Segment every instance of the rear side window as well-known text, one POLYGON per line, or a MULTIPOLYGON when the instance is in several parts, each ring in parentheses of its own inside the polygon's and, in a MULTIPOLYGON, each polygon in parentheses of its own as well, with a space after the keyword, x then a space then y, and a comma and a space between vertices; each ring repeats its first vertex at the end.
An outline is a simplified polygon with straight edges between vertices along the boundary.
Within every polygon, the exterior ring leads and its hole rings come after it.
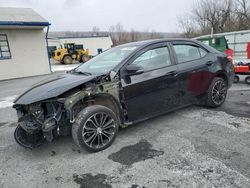
POLYGON ((190 61, 199 59, 203 57, 208 53, 203 49, 202 48, 191 45, 185 44, 177 44, 173 46, 175 47, 174 48, 177 56, 178 62, 178 63, 182 63, 190 61))

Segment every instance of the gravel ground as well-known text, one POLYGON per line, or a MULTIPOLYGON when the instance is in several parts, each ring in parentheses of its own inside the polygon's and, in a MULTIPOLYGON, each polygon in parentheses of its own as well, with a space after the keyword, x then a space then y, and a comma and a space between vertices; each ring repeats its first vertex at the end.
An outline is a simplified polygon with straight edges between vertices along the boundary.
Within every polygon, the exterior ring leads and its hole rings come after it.
POLYGON ((164 115, 120 130, 117 138, 111 147, 98 153, 89 153, 76 147, 70 137, 62 137, 55 140, 50 144, 45 145, 33 150, 26 150, 18 146, 14 141, 13 134, 16 124, 16 113, 10 106, 14 97, 18 95, 34 83, 44 78, 44 76, 36 77, 0 82, 0 187, 26 188, 33 187, 39 188, 48 187, 78 187, 113 188, 120 187, 124 188, 161 187, 212 187, 250 187, 250 87, 243 84, 234 85, 229 91, 227 100, 223 106, 217 109, 209 109, 193 106, 164 115))

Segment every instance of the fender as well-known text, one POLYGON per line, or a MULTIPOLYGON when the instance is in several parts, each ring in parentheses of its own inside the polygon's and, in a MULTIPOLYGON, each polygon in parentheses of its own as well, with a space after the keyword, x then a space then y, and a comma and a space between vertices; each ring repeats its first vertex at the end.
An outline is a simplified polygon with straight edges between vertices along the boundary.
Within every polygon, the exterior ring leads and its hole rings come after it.
POLYGON ((216 72, 216 77, 221 77, 222 78, 228 83, 229 78, 228 77, 226 71, 223 71, 221 70, 216 72))
POLYGON ((107 99, 111 101, 115 106, 116 110, 120 115, 122 112, 122 108, 120 104, 119 93, 120 89, 119 91, 120 85, 118 79, 112 80, 114 81, 104 83, 96 84, 98 85, 94 84, 89 85, 86 89, 79 91, 66 98, 65 103, 64 101, 64 106, 69 115, 70 119, 71 124, 75 121, 75 115, 73 111, 75 105, 80 102, 86 103, 88 101, 96 101, 97 99, 100 101, 99 99, 107 99))

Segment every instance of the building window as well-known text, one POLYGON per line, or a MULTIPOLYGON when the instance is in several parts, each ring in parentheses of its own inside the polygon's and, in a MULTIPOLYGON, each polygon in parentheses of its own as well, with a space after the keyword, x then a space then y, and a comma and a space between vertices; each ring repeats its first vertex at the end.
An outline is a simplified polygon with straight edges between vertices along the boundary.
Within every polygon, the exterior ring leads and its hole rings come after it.
POLYGON ((8 41, 7 36, 6 34, 0 34, 0 60, 5 59, 10 59, 11 57, 11 55, 8 41))

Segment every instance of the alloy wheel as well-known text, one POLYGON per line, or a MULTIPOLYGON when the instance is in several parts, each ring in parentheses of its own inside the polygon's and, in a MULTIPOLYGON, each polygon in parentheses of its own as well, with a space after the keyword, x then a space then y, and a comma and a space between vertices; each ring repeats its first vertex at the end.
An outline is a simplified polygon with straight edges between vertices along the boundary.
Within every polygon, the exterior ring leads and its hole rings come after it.
POLYGON ((217 81, 214 85, 212 91, 212 98, 213 102, 217 105, 221 105, 225 100, 227 91, 227 88, 224 82, 222 81, 217 81))
POLYGON ((104 113, 96 113, 87 119, 87 120, 84 124, 82 131, 82 137, 85 144, 92 148, 99 149, 97 148, 102 148, 109 144, 112 139, 115 135, 115 127, 116 127, 114 119, 108 114, 104 113))

